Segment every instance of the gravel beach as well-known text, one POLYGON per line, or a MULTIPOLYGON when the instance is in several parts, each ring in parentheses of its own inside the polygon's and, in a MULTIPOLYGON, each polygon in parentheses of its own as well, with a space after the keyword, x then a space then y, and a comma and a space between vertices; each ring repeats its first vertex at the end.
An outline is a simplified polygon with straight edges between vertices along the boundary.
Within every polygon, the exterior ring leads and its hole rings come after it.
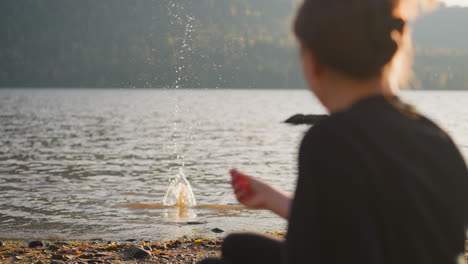
MULTIPOLYGON (((220 238, 192 237, 162 242, 144 241, 135 241, 131 240, 123 241, 104 241, 100 240, 80 241, 54 240, 5 240, 0 242, 0 263, 4 263, 65 264, 120 263, 197 263, 198 261, 207 257, 216 257, 220 255, 220 251, 222 239, 220 238)), ((266 234, 278 238, 284 238, 285 232, 274 232, 266 234)))
MULTIPOLYGON (((162 242, 146 241, 135 241, 131 239, 124 241, 109 241, 97 240, 82 241, 48 240, 8 240, 0 241, 0 263, 37 264, 91 264, 98 263, 102 264, 119 263, 131 264, 142 263, 159 263, 163 264, 172 263, 176 264, 183 263, 195 263, 207 257, 216 257, 220 256, 220 251, 222 238, 192 237, 194 238, 184 238, 162 242)), ((285 238, 285 232, 272 232, 266 234, 276 238, 285 238)), ((467 250, 464 255, 465 261, 468 264, 468 239, 466 242, 467 250)))

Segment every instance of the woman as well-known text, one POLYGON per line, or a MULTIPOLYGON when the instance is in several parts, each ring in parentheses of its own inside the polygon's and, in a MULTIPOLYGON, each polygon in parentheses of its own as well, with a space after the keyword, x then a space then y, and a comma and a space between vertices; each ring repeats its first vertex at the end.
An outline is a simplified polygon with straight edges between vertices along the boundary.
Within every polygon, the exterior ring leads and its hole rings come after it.
POLYGON ((239 202, 250 208, 268 209, 289 220, 288 233, 284 242, 253 234, 232 234, 225 239, 222 250, 222 259, 208 259, 203 263, 298 263, 337 264, 349 263, 370 264, 455 264, 463 252, 468 218, 468 173, 466 163, 450 137, 431 121, 400 100, 395 93, 405 79, 400 73, 409 72, 407 56, 411 46, 407 21, 413 16, 409 5, 417 2, 390 0, 305 0, 299 10, 295 24, 295 33, 300 43, 304 73, 311 90, 330 113, 330 117, 311 128, 304 137, 299 151, 299 174, 295 196, 291 198, 265 183, 235 170, 231 171, 235 193, 239 202))

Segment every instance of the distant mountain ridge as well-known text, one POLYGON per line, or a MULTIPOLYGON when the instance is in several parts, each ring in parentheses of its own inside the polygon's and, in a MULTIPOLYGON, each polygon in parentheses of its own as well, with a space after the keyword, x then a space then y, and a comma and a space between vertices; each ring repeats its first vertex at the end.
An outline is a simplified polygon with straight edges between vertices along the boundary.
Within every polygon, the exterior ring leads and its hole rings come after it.
POLYGON ((417 88, 429 89, 468 90, 468 34, 466 33, 468 29, 468 7, 442 7, 434 12, 426 15, 416 21, 414 25, 413 36, 415 42, 416 50, 415 70, 419 87, 417 88))
POLYGON ((468 7, 442 7, 436 11, 418 19, 414 25, 414 38, 416 45, 432 48, 441 49, 456 49, 468 52, 468 7))

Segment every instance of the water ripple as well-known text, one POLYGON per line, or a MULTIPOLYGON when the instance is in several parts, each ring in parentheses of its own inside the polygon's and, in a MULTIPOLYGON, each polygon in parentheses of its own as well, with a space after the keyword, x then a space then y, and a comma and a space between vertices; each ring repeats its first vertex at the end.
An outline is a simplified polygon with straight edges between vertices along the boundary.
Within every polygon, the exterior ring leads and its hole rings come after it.
MULTIPOLYGON (((297 149, 306 126, 290 126, 280 122, 295 113, 323 113, 324 111, 307 91, 221 91, 77 90, 0 90, 0 222, 1 236, 21 238, 67 236, 78 238, 102 237, 112 239, 142 238, 161 239, 182 235, 191 231, 183 223, 194 219, 206 223, 202 227, 219 227, 227 231, 248 229, 263 230, 277 230, 285 227, 285 222, 268 212, 238 208, 229 185, 228 169, 235 167, 273 183, 292 193, 294 189, 297 149), (191 209, 182 218, 176 208, 157 207, 163 199, 171 179, 176 176, 181 167, 191 184, 199 206, 191 209)), ((408 99, 416 102, 451 132, 462 147, 463 151, 468 152, 466 109, 462 111, 468 103, 468 96, 446 93, 434 100, 431 93, 406 93, 408 99), (434 105, 441 105, 436 109, 444 111, 434 111, 434 105)))

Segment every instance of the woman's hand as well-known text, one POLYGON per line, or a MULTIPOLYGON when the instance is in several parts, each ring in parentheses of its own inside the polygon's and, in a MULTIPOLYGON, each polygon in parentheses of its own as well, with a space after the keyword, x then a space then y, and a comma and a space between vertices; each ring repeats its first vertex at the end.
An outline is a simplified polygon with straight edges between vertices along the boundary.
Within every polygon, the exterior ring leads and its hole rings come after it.
POLYGON ((284 218, 288 218, 291 201, 291 198, 275 189, 270 185, 251 176, 242 173, 234 169, 230 171, 232 179, 231 183, 238 201, 242 204, 249 208, 256 209, 265 209, 270 210, 284 218))
POLYGON ((245 174, 241 173, 234 169, 230 171, 232 178, 231 184, 234 190, 237 200, 242 204, 249 208, 256 209, 266 209, 269 200, 272 195, 273 189, 267 184, 263 182, 245 174))

